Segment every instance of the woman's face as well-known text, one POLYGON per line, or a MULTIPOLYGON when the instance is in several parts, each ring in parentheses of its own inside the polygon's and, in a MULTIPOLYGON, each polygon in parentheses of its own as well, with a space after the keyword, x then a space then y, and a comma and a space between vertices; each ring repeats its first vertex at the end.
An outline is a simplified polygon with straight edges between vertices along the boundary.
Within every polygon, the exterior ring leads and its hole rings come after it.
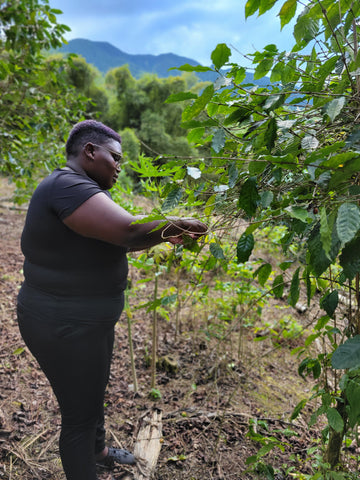
POLYGON ((107 190, 113 187, 117 180, 120 169, 120 164, 122 153, 121 144, 115 140, 109 140, 99 145, 93 143, 93 163, 91 167, 91 171, 86 172, 90 177, 97 182, 102 189, 107 190))

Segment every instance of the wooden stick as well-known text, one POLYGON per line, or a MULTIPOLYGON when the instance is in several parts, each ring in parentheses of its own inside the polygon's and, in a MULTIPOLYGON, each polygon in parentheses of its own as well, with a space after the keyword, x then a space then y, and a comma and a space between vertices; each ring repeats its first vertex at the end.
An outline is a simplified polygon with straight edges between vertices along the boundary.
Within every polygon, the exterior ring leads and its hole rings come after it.
POLYGON ((156 408, 151 411, 146 412, 140 419, 140 426, 135 445, 134 453, 137 460, 134 480, 149 480, 156 467, 161 448, 162 428, 162 411, 156 408))

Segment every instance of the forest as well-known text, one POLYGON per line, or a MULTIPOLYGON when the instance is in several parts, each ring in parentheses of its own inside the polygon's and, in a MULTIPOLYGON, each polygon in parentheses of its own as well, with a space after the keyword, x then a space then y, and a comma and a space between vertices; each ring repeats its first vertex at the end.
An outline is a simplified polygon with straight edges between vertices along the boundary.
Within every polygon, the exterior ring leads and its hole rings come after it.
MULTIPOLYGON (((28 201, 40 179, 65 162, 64 144, 70 126, 87 117, 100 120, 121 134, 124 161, 117 185, 110 191, 114 200, 131 213, 147 215, 145 221, 163 220, 172 215, 191 215, 205 222, 210 229, 200 242, 158 246, 140 253, 129 254, 130 273, 124 312, 116 328, 117 338, 106 403, 110 441, 129 448, 136 443, 141 418, 154 412, 162 418, 157 439, 159 454, 151 479, 239 479, 358 480, 360 459, 360 204, 360 3, 356 0, 247 0, 243 6, 246 18, 273 9, 283 30, 293 24, 292 44, 286 52, 271 43, 261 51, 243 53, 251 63, 255 80, 269 77, 269 85, 246 84, 246 67, 230 61, 232 50, 223 42, 213 47, 210 67, 183 65, 178 76, 162 78, 147 73, 136 80, 125 64, 103 74, 80 57, 52 53, 63 44, 68 27, 57 22, 58 11, 51 8, 48 0, 15 0, 0 3, 0 228, 2 241, 0 271, 1 311, 0 478, 64 480, 58 453, 58 407, 45 378, 19 335, 16 319, 16 297, 22 281, 22 256, 19 243, 28 201), (198 72, 216 72, 216 82, 199 82, 198 72)), ((116 478, 141 478, 142 473, 123 467, 116 478)))

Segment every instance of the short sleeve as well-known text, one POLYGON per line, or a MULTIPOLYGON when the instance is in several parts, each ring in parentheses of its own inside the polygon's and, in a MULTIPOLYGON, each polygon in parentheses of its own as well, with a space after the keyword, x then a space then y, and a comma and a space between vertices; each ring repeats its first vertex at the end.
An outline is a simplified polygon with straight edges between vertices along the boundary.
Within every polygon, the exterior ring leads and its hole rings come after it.
POLYGON ((102 190, 96 182, 85 176, 75 172, 59 170, 56 178, 53 183, 49 201, 50 203, 50 207, 61 220, 64 219, 70 215, 81 205, 92 196, 98 193, 103 193, 110 195, 107 191, 102 190))

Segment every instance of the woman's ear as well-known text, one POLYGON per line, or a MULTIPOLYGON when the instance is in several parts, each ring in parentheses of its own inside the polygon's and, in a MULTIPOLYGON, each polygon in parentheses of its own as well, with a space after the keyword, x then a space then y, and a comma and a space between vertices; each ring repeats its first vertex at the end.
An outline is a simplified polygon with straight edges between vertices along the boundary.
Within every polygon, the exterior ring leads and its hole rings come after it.
POLYGON ((94 160, 95 149, 94 145, 90 142, 88 142, 83 148, 83 150, 88 160, 94 160))

